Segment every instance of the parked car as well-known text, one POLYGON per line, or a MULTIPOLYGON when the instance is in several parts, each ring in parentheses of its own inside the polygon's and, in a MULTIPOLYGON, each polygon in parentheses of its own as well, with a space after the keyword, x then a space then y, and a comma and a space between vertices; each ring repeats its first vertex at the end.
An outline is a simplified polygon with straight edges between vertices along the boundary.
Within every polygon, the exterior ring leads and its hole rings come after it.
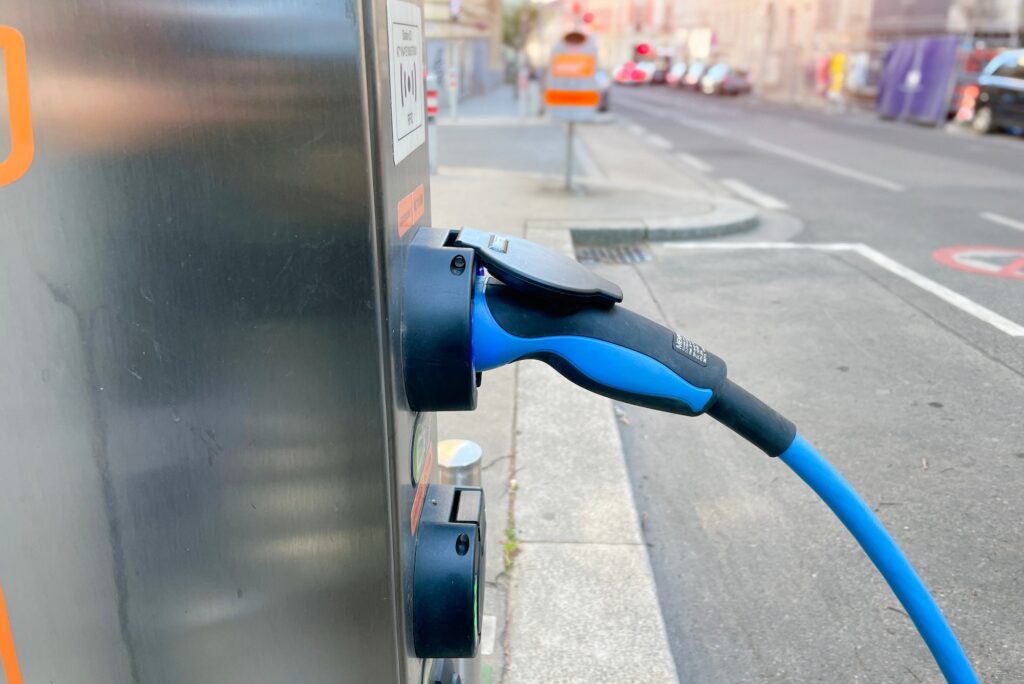
POLYGON ((671 60, 667 57, 659 57, 655 63, 655 67, 652 74, 651 83, 654 84, 663 84, 667 83, 667 75, 671 67, 671 60))
POLYGON ((988 133, 1001 128, 1012 127, 1024 128, 1024 50, 1005 51, 993 59, 987 64, 974 87, 965 89, 963 104, 957 116, 960 121, 969 121, 973 129, 980 133, 988 133))
MULTIPOLYGON (((977 86, 977 81, 985 66, 1002 51, 998 48, 975 48, 962 57, 963 61, 962 65, 958 71, 948 109, 948 118, 955 118, 964 104, 964 96, 973 86, 977 86)), ((973 88, 973 92, 977 93, 977 89, 973 88)))
POLYGON ((666 84, 673 87, 680 87, 683 85, 682 81, 686 74, 687 70, 687 64, 684 62, 676 62, 671 67, 666 75, 666 84))
POLYGON ((595 73, 595 82, 599 95, 598 112, 608 112, 610 104, 611 79, 604 69, 598 68, 595 73))
POLYGON ((647 61, 636 63, 631 61, 627 61, 616 69, 614 73, 614 79, 616 83, 627 85, 638 85, 650 83, 653 77, 655 69, 655 62, 647 61))
POLYGON ((708 68, 701 78, 700 83, 700 88, 703 93, 711 95, 736 95, 748 93, 752 90, 746 71, 735 69, 725 63, 718 63, 708 68))
POLYGON ((700 80, 704 73, 707 66, 705 62, 699 61, 695 61, 690 64, 682 81, 682 87, 687 88, 698 89, 700 86, 700 80))

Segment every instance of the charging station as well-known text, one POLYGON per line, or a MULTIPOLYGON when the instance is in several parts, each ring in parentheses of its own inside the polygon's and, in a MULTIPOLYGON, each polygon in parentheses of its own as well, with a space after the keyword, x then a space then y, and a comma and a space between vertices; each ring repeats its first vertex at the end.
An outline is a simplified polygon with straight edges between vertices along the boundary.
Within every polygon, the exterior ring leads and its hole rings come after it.
POLYGON ((621 306, 622 289, 565 256, 518 238, 475 230, 431 228, 422 9, 407 0, 300 2, 142 2, 66 3, 59 0, 9 0, 0 19, 7 92, 0 127, 11 139, 0 169, 0 435, 0 668, 9 684, 41 681, 115 683, 383 682, 465 684, 480 643, 486 525, 485 493, 475 485, 441 481, 433 410, 472 410, 483 372, 527 358, 543 360, 572 382, 606 397, 684 416, 709 415, 789 467, 829 505, 886 579, 950 683, 979 681, 935 600, 871 509, 788 420, 727 377, 726 362, 690 339, 621 306))
POLYGON ((10 97, 0 97, 0 157, 9 132, 15 145, 0 186, 0 433, 0 585, 4 672, 31 682, 121 683, 340 682, 458 682, 456 660, 476 654, 483 592, 484 499, 479 488, 439 484, 434 417, 408 409, 400 349, 406 254, 415 229, 430 220, 422 10, 418 3, 401 0, 302 2, 64 2, 60 0, 7 0, 1 13, 10 97))

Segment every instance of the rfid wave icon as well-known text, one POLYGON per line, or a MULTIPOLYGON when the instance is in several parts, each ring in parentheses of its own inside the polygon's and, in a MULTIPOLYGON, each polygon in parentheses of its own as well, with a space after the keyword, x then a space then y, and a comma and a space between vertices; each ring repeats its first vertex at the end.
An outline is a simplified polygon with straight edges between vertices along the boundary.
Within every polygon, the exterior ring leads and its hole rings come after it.
POLYGON ((30 109, 25 41, 21 33, 12 27, 0 25, 0 60, 5 66, 9 115, 10 149, 6 159, 0 161, 0 188, 13 183, 22 177, 28 170, 32 163, 34 155, 34 143, 30 109))

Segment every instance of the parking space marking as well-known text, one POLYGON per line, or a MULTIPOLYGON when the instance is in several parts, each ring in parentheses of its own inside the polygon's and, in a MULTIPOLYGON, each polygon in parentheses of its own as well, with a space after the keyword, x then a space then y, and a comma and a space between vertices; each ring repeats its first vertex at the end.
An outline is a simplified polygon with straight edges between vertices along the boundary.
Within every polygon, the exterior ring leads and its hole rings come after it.
POLYGON ((697 157, 686 153, 677 153, 675 156, 676 159, 699 172, 706 173, 712 172, 715 169, 711 165, 697 157))
POLYGON ((860 243, 804 243, 782 242, 744 242, 696 243, 674 242, 665 244, 666 248, 694 251, 699 250, 800 250, 827 252, 851 252, 856 253, 880 267, 899 277, 983 322, 1013 337, 1024 337, 1024 326, 1008 319, 911 269, 870 247, 860 243))
POLYGON ((627 130, 631 133, 637 136, 644 136, 646 133, 646 129, 638 124, 632 123, 627 125, 627 130))
POLYGON ((772 196, 755 189, 739 180, 735 179, 724 179, 720 183, 729 189, 739 196, 752 202, 765 209, 774 210, 783 210, 788 208, 788 205, 782 201, 772 196))
POLYGON ((981 212, 979 216, 991 222, 1022 231, 1024 231, 1024 222, 1015 220, 1005 216, 992 212, 981 212))
POLYGON ((764 141, 757 138, 745 138, 748 144, 763 151, 827 171, 837 175, 856 180, 865 184, 895 192, 901 192, 905 190, 904 186, 884 178, 856 170, 848 167, 792 150, 786 147, 764 141))

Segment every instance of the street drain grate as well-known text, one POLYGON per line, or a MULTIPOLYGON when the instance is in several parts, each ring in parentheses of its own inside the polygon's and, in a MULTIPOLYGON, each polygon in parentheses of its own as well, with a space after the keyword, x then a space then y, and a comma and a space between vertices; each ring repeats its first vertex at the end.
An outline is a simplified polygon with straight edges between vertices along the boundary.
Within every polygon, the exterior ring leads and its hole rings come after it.
POLYGON ((583 245, 576 246, 575 251, 577 260, 583 264, 599 264, 624 265, 648 262, 652 259, 650 252, 644 242, 634 242, 622 244, 593 246, 583 245))

